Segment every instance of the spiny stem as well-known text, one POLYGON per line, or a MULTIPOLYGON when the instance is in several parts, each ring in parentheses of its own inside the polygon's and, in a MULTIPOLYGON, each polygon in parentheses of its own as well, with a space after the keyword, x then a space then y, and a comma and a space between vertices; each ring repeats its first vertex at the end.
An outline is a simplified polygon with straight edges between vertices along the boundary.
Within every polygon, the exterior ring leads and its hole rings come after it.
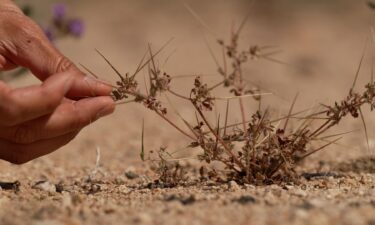
POLYGON ((298 158, 298 161, 300 161, 309 156, 319 151, 332 144, 335 143, 341 139, 343 138, 341 137, 340 137, 336 139, 332 141, 331 141, 325 145, 322 146, 314 150, 313 150, 306 154, 298 158))
POLYGON ((234 154, 231 150, 226 144, 222 138, 218 135, 216 135, 215 131, 207 120, 203 113, 202 112, 197 105, 192 102, 193 105, 196 109, 200 116, 203 120, 213 135, 218 139, 220 143, 231 157, 232 157, 233 161, 242 169, 245 169, 245 167, 239 159, 234 154))
POLYGON ((243 129, 246 134, 246 117, 245 113, 244 104, 242 98, 239 98, 239 103, 241 112, 242 120, 243 129))
MULTIPOLYGON (((228 120, 229 106, 229 100, 227 100, 226 108, 225 119, 224 132, 224 136, 226 136, 227 126, 228 120)), ((219 130, 220 132, 220 129, 219 130)))
POLYGON ((309 135, 310 138, 314 137, 315 135, 315 137, 319 135, 316 134, 319 132, 328 125, 331 121, 332 120, 328 120, 324 123, 317 129, 309 135))
POLYGON ((287 118, 284 125, 283 129, 285 132, 289 121, 290 116, 293 110, 295 104, 298 97, 299 93, 297 93, 294 98, 291 106, 289 110, 287 118))
POLYGON ((155 112, 162 118, 166 121, 172 126, 176 129, 181 133, 193 140, 196 141, 196 139, 189 134, 184 131, 175 124, 161 113, 156 110, 153 111, 155 112))
POLYGON ((365 45, 363 50, 361 58, 356 72, 354 80, 352 86, 350 90, 350 92, 352 92, 356 84, 359 74, 363 61, 365 54, 367 46, 367 42, 368 42, 366 38, 366 40, 365 45))
POLYGON ((185 100, 190 101, 191 101, 191 99, 187 97, 177 93, 169 89, 168 88, 168 92, 169 92, 177 97, 178 97, 185 100))
POLYGON ((361 119, 364 129, 366 140, 367 148, 369 152, 370 150, 370 146, 369 141, 367 128, 363 113, 361 109, 362 108, 357 109, 359 110, 361 119))

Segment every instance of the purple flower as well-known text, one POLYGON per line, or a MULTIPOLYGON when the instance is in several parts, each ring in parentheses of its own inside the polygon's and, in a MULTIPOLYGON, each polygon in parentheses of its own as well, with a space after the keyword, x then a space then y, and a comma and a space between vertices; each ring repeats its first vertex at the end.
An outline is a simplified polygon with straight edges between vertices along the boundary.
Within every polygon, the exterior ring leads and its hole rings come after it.
POLYGON ((83 34, 84 30, 84 25, 82 21, 77 19, 72 19, 74 20, 70 20, 68 24, 68 29, 71 34, 75 36, 79 37, 83 34))
POLYGON ((55 4, 53 7, 53 18, 56 20, 60 20, 64 18, 66 14, 66 9, 65 5, 60 3, 61 4, 55 4))

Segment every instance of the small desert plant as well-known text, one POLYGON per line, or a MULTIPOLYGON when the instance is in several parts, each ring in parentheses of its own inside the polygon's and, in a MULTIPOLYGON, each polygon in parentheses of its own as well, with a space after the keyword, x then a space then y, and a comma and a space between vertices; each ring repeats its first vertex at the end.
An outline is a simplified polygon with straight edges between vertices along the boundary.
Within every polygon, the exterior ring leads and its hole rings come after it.
MULTIPOLYGON (((245 110, 244 99, 249 97, 260 103, 263 95, 267 94, 254 87, 249 87, 244 78, 243 66, 248 62, 255 59, 263 59, 275 62, 283 63, 271 57, 276 52, 269 46, 252 45, 245 49, 240 49, 238 41, 240 33, 244 23, 236 31, 232 32, 228 43, 222 40, 216 40, 223 53, 223 63, 222 67, 210 49, 218 68, 218 72, 222 77, 221 81, 213 85, 209 85, 203 82, 199 75, 194 78, 189 96, 185 96, 173 90, 171 83, 176 77, 158 67, 155 58, 165 46, 154 53, 150 45, 148 49, 135 72, 123 75, 112 65, 108 59, 98 52, 117 74, 119 79, 114 87, 113 98, 120 104, 134 102, 141 103, 147 108, 153 111, 178 131, 192 141, 187 145, 191 148, 199 148, 203 151, 196 158, 207 163, 218 162, 223 165, 223 169, 226 179, 231 179, 243 183, 252 183, 257 184, 272 183, 292 180, 297 177, 295 167, 298 162, 338 141, 343 134, 326 135, 327 131, 339 123, 343 117, 350 115, 355 118, 360 116, 364 123, 361 107, 368 104, 373 111, 375 104, 375 84, 373 79, 366 85, 363 93, 357 93, 354 89, 362 59, 352 87, 344 100, 337 102, 332 106, 322 105, 323 109, 316 112, 311 109, 298 112, 292 112, 297 98, 297 94, 287 115, 280 118, 273 118, 269 110, 259 108, 247 118, 248 114, 245 110), (191 109, 195 112, 196 122, 192 123, 181 116, 171 103, 171 107, 187 127, 180 127, 177 122, 170 120, 168 107, 162 104, 160 97, 169 94, 175 96, 191 105, 191 109), (210 121, 208 113, 214 109, 217 100, 225 100, 227 105, 223 124, 219 115, 214 125, 210 121), (238 101, 242 119, 239 124, 228 124, 229 106, 232 100, 238 101), (144 91, 140 90, 136 76, 144 67, 148 68, 149 78, 144 91), (223 98, 215 97, 213 91, 220 86, 227 87, 232 96, 223 98), (299 121, 299 126, 292 128, 287 128, 291 120, 299 121), (317 145, 325 141, 322 146, 317 145), (301 117, 302 112, 306 114, 301 117)), ((157 161, 159 165, 157 171, 160 176, 160 180, 164 182, 175 182, 183 179, 183 173, 180 167, 175 163, 177 159, 164 148, 158 149, 156 158, 146 157, 143 144, 144 135, 142 130, 142 146, 141 159, 153 162, 157 161)), ((217 171, 213 169, 209 173, 213 178, 217 171)), ((92 75, 96 75, 86 68, 92 75)))

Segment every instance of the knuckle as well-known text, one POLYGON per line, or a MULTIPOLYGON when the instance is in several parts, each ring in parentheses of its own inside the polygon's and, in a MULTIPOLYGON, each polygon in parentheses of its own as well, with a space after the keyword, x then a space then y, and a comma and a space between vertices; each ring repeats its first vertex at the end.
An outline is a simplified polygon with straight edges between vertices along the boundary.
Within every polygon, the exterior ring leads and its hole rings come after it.
POLYGON ((55 71, 58 72, 63 72, 68 71, 74 68, 74 65, 70 60, 63 56, 59 56, 56 61, 55 71))

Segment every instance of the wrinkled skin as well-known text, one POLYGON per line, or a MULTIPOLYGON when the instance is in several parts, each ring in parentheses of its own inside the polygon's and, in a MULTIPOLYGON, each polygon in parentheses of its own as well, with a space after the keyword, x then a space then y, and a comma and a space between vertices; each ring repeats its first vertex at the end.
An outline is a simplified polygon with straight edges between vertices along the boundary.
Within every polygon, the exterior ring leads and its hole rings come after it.
POLYGON ((10 70, 21 66, 29 69, 42 83, 38 85, 13 89, 0 80, 0 158, 15 164, 21 164, 50 153, 69 143, 83 128, 99 118, 114 112, 115 105, 110 95, 111 87, 85 75, 68 59, 61 54, 49 41, 37 24, 23 14, 19 8, 10 0, 0 0, 0 71, 10 70))

